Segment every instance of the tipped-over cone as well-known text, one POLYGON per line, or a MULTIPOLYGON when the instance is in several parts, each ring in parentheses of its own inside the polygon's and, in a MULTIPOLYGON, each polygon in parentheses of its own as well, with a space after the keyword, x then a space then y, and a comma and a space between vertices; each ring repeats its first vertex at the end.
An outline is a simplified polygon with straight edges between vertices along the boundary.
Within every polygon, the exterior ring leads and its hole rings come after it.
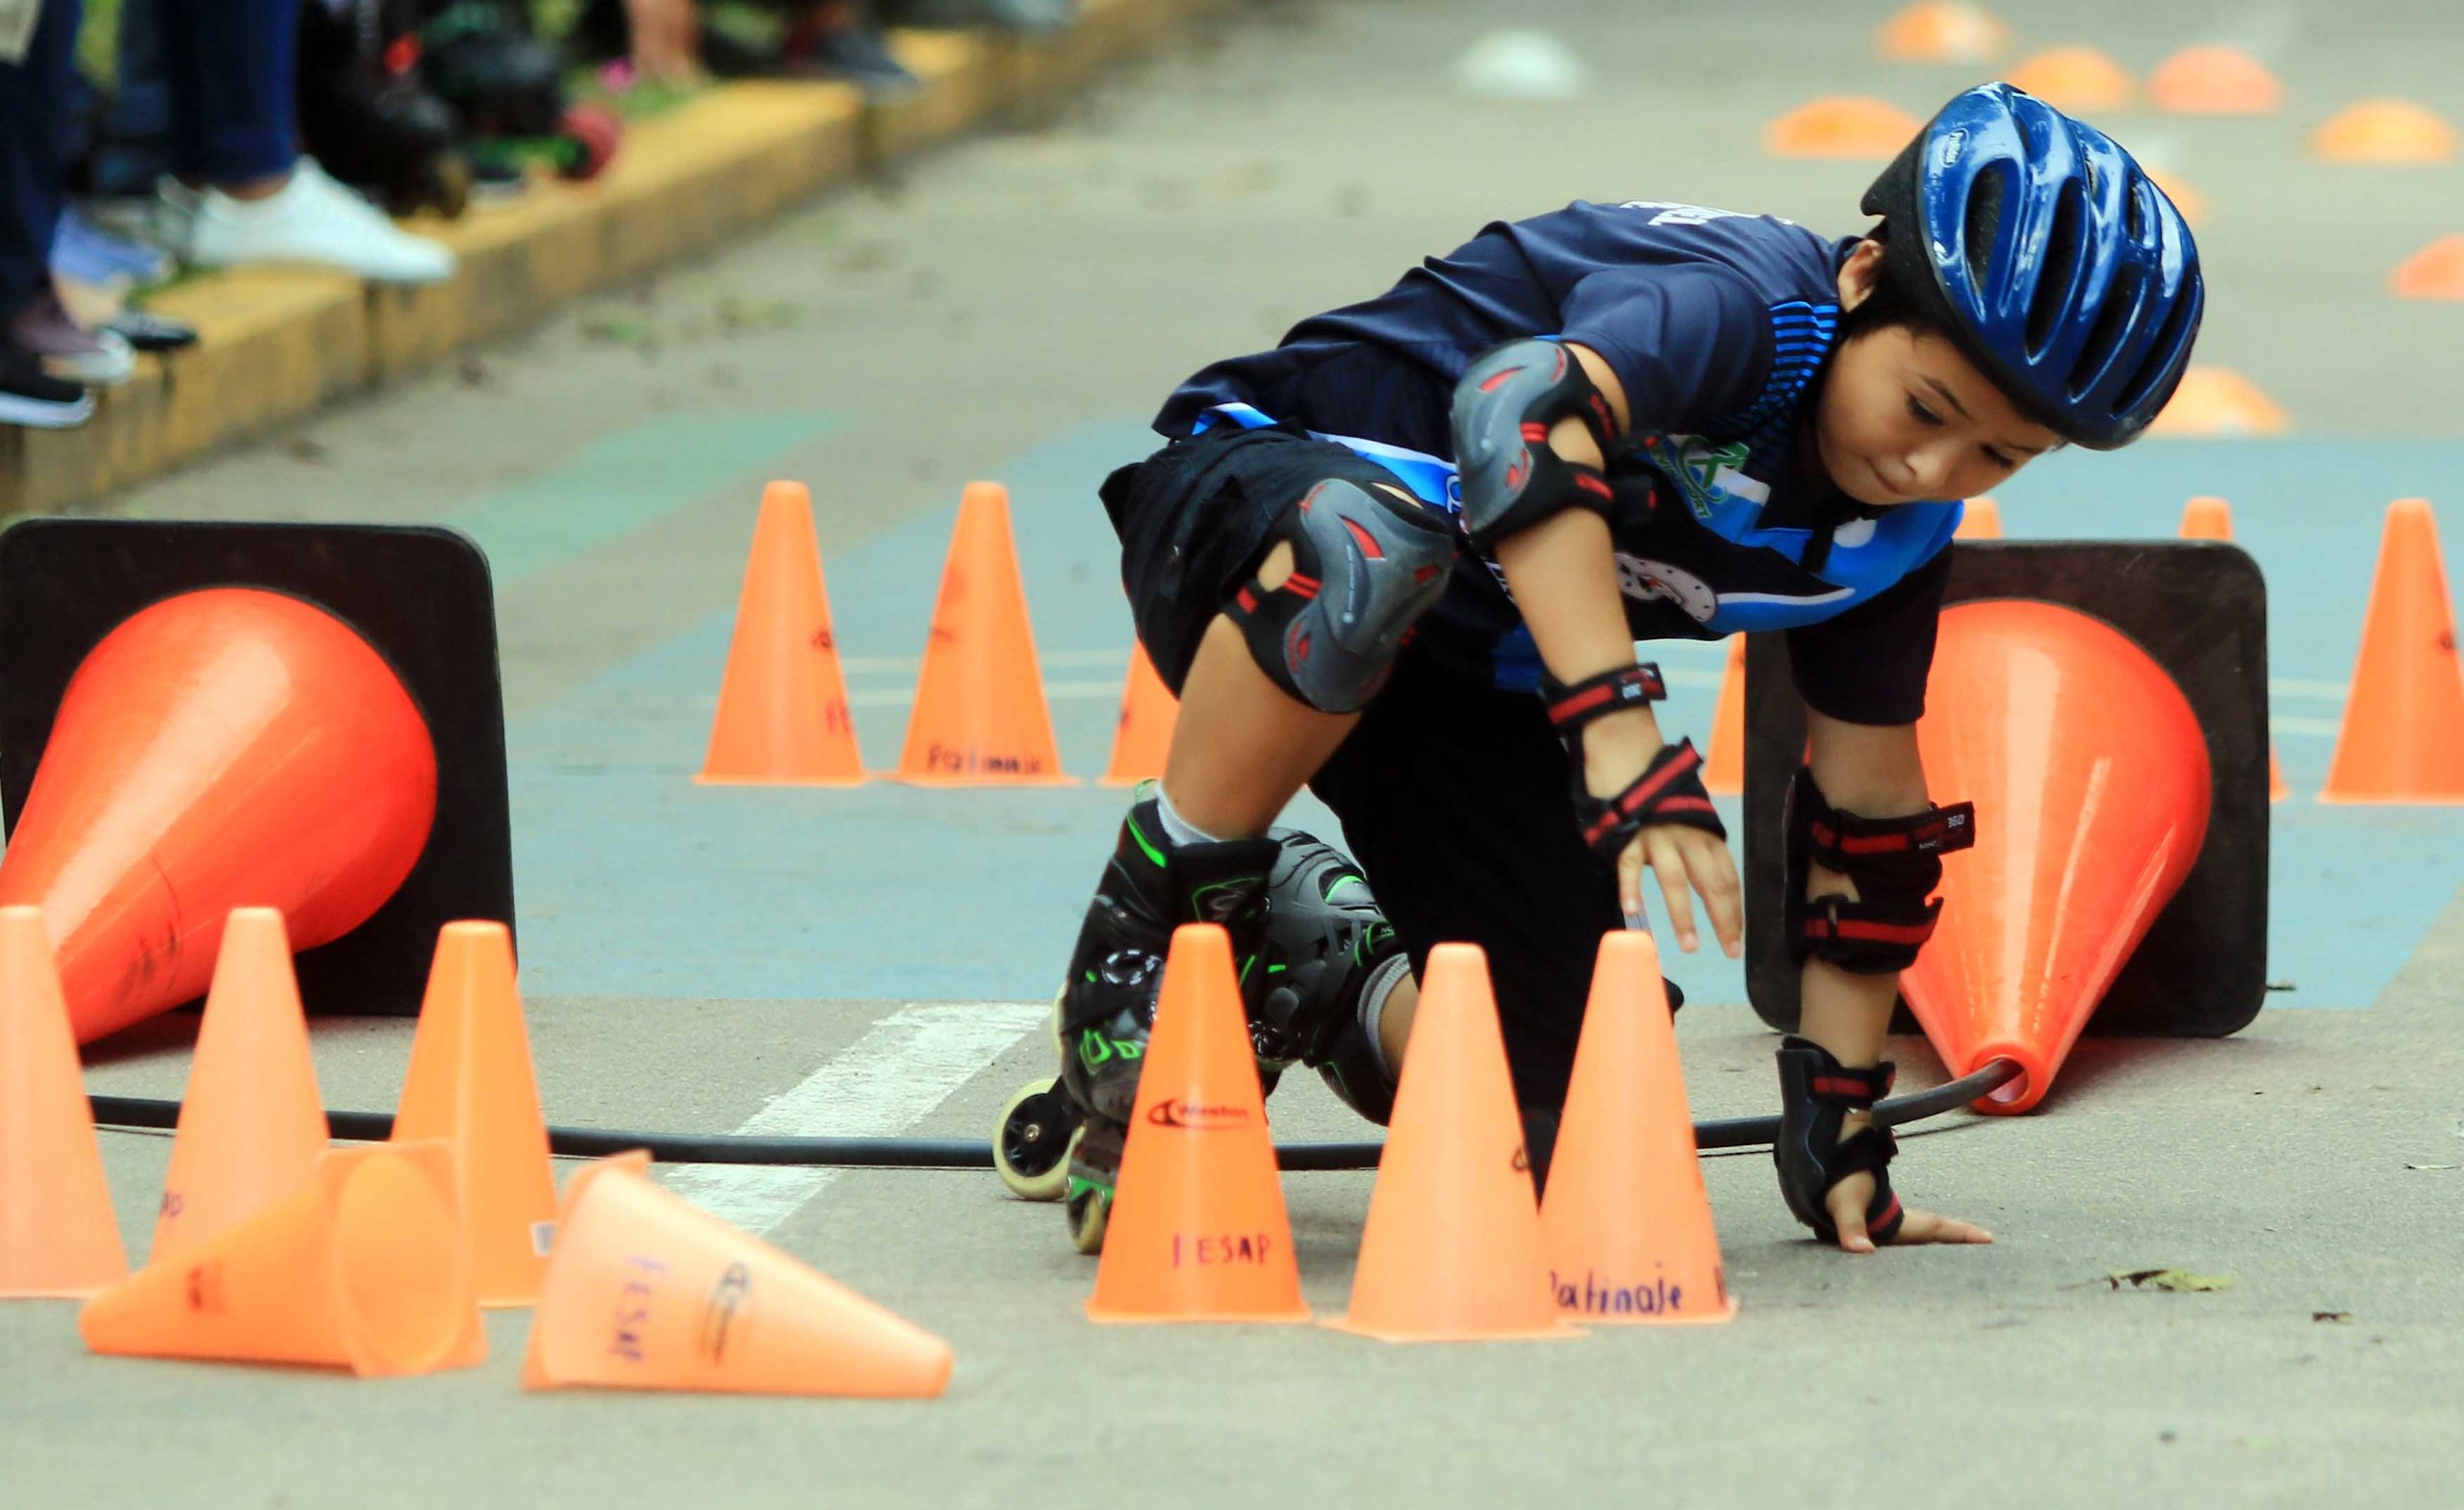
POLYGON ((554 1250, 532 1328, 522 1379, 526 1390, 579 1387, 819 1395, 930 1397, 944 1392, 954 1362, 945 1343, 765 1243, 700 1211, 647 1179, 648 1156, 633 1154, 600 1162, 573 1176, 565 1193, 554 1250))
POLYGON ((2207 832, 2211 775, 2205 739, 2179 687, 2140 647, 2102 622, 2072 609, 2022 600, 1965 602, 1944 611, 1918 742, 1930 786, 1976 803, 1978 834, 1973 850, 1945 857, 1940 925, 1900 988, 1953 1075, 1965 1075, 1999 1058, 2016 1062, 2023 1073, 1978 1104, 1981 1111, 2024 1112, 2039 1103, 2097 1002, 2195 860, 2207 832))
POLYGON ((1625 1323, 1726 1321, 1733 1316, 1696 1144, 1656 946, 1647 932, 1628 931, 1604 935, 1541 1213, 1556 1303, 1561 1311, 1579 1320, 1625 1323))
POLYGON ((1136 644, 1128 671, 1110 762, 1100 783, 1110 786, 1127 786, 1163 776, 1177 717, 1177 702, 1153 667, 1142 644, 1136 644))
POLYGON ((346 1368, 362 1376, 412 1374, 475 1365, 485 1358, 485 1343, 454 1213, 449 1161, 441 1145, 424 1143, 358 1147, 322 1156, 309 1184, 279 1203, 170 1260, 158 1260, 85 1306, 79 1327, 88 1346, 101 1353, 346 1368))
POLYGON ((535 1302, 543 1279, 557 1203, 549 1144, 517 984, 509 931, 498 922, 465 921, 442 929, 393 1133, 395 1141, 440 1139, 450 1153, 463 1231, 470 1243, 475 1286, 483 1307, 521 1306, 535 1302))
POLYGON ((1145 1051, 1096 1282, 1086 1314, 1096 1321, 1304 1321, 1310 1315, 1300 1292, 1288 1217, 1228 936, 1219 925, 1192 923, 1175 930, 1167 962, 1152 1037, 1145 1051))
POLYGON ((764 491, 704 768, 694 780, 705 784, 855 785, 864 779, 833 628, 808 490, 802 484, 774 480, 764 491))
POLYGON ((2323 803, 2447 804, 2464 802, 2464 672, 2459 672, 2454 617, 2435 523, 2427 500, 2412 498, 2390 504, 2356 665, 2323 803))
POLYGON ((88 654, 62 701, 22 814, 0 866, 0 905, 34 904, 45 910, 77 1038, 85 1042, 196 997, 208 984, 225 914, 234 907, 273 906, 287 916, 295 947, 309 949, 356 929, 395 894, 421 856, 436 815, 437 762, 426 726, 399 679, 371 646, 338 618, 295 599, 262 590, 228 588, 191 592, 154 604, 121 624, 88 654))
POLYGON ((0 908, 0 1298, 88 1296, 125 1277, 127 1268, 77 1054, 39 910, 29 907, 0 908))
POLYGON ((1525 1141, 1483 954, 1476 945, 1449 943, 1431 952, 1360 1249, 1348 1315, 1324 1325, 1388 1342, 1554 1339, 1580 1335, 1557 1314, 1525 1141))

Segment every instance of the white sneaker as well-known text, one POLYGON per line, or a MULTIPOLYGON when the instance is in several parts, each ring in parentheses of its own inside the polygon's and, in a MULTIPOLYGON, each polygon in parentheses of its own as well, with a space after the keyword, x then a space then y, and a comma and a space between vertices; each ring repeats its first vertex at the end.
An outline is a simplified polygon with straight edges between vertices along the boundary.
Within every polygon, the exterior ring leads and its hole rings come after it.
POLYGON ((296 163, 289 182, 270 197, 244 202, 212 188, 196 193, 188 227, 188 257, 202 267, 222 267, 260 262, 305 262, 333 268, 377 281, 430 284, 451 277, 458 261, 450 248, 402 231, 375 208, 323 173, 314 160, 302 156, 296 163))

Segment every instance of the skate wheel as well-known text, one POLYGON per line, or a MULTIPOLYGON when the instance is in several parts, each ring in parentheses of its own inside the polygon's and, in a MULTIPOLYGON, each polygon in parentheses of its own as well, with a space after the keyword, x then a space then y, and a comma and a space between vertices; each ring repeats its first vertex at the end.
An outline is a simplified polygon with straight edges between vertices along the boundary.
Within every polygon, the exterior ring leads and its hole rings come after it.
POLYGON ((1095 1255, 1102 1251, 1113 1198, 1111 1193, 1095 1187, 1091 1187, 1068 1195, 1066 1213, 1073 1248, 1081 1254, 1095 1255))
POLYGON ((1029 1084, 1014 1094, 1004 1108, 993 1146, 995 1168, 1007 1189, 1019 1199, 1041 1202, 1060 1200, 1067 1190, 1069 1164, 1083 1128, 1077 1113, 1057 1082, 1029 1084))

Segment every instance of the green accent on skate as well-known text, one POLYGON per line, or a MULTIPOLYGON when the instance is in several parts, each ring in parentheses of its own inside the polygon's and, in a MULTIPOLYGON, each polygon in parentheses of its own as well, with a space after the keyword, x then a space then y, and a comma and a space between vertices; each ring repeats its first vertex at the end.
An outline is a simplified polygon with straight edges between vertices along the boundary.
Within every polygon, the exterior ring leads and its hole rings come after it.
POLYGON ((1074 1174, 1069 1176, 1065 1201, 1076 1201, 1080 1196, 1091 1194, 1099 1196, 1109 1203, 1115 1193, 1113 1185, 1089 1177, 1074 1174))
POLYGON ((1133 812, 1125 818, 1125 826, 1132 836, 1153 864, 1161 869, 1168 864, 1165 854, 1149 842, 1138 826, 1133 812))
POLYGON ((1096 973, 1091 969, 1085 972, 1084 977, 1085 981, 1091 984, 1096 982, 1097 978, 1096 973))
POLYGON ((1267 973, 1270 975, 1287 971, 1290 966, 1283 964, 1270 964, 1267 973))
POLYGON ((1111 1038, 1096 1029, 1089 1028, 1081 1031, 1078 1049, 1082 1063, 1091 1070, 1115 1059, 1131 1060, 1142 1058, 1143 1044, 1111 1038))
POLYGON ((1366 887, 1366 882, 1362 877, 1350 874, 1345 874, 1339 876, 1332 884, 1327 887, 1324 893, 1324 900, 1331 902, 1337 893, 1347 885, 1358 885, 1366 887))
POLYGON ((1257 960, 1257 956, 1253 955, 1244 959, 1238 977, 1240 983, 1245 985, 1246 978, 1257 960))

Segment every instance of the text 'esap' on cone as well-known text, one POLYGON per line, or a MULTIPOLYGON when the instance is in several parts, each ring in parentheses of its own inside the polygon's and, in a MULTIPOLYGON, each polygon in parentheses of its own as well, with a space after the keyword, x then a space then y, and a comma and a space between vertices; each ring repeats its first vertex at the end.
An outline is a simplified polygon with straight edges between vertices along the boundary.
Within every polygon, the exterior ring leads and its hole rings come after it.
POLYGON ((775 480, 764 489, 706 759, 696 783, 848 786, 865 781, 832 624, 808 491, 801 484, 775 480))
POLYGON ((1431 951, 1358 1256, 1348 1315, 1323 1325, 1387 1342, 1552 1340, 1582 1335, 1557 1315, 1527 1149, 1483 954, 1475 944, 1446 943, 1431 951))
POLYGON ((78 1057, 39 909, 20 906, 0 908, 0 1298, 88 1296, 126 1277, 127 1267, 78 1057))
MULTIPOLYGON (((2178 538, 2186 540, 2210 540, 2230 543, 2234 538, 2228 500, 2213 496, 2194 496, 2187 500, 2178 530, 2178 538)), ((2280 762, 2271 743, 2269 801, 2279 802, 2290 796, 2290 787, 2282 772, 2280 762)))
POLYGON ((1094 1290, 1085 1311, 1096 1321, 1306 1321, 1310 1313, 1301 1295, 1288 1217, 1228 936, 1219 924, 1189 924, 1174 931, 1150 1041, 1146 1047, 1094 1290))
POLYGON ((1134 644, 1109 765, 1100 784, 1111 786, 1129 786, 1163 776, 1177 717, 1177 702, 1155 670, 1142 644, 1134 644))
POLYGON ((1746 738, 1745 728, 1745 685, 1746 664, 1745 636, 1741 633, 1731 636, 1714 711, 1709 751, 1702 773, 1707 791, 1716 796, 1736 796, 1743 792, 1746 738))
POLYGON ((647 1155, 630 1154, 598 1162, 573 1176, 564 1194, 554 1250, 534 1319, 522 1377, 526 1391, 573 1387, 814 1395, 926 1397, 941 1395, 952 1371, 952 1353, 945 1343, 773 1247, 695 1208, 649 1180, 647 1155))
POLYGON ((394 1141, 438 1140, 450 1154, 457 1200, 479 1302, 490 1307, 528 1305, 538 1297, 558 1201, 518 985, 509 932, 500 923, 474 921, 450 924, 441 931, 394 1128, 394 1141))
POLYGON ((1063 773, 1042 685, 1012 529, 1007 490, 996 484, 976 481, 965 488, 937 598, 899 767, 890 778, 911 784, 954 786, 1076 784, 1063 773))
POLYGON ((363 1376, 417 1374, 480 1364, 487 1350, 453 1204, 449 1160, 438 1143, 360 1146, 322 1155, 306 1185, 278 1203, 171 1259, 158 1260, 87 1304, 80 1316, 80 1332, 91 1350, 108 1354, 344 1368, 363 1376))
POLYGON ((193 1054, 148 1262, 158 1264, 292 1195, 310 1182, 327 1146, 328 1133, 282 916, 271 909, 248 908, 230 913, 193 1054))
POLYGON ((2336 804, 2438 805, 2464 803, 2464 671, 2460 671, 2453 610, 2434 517, 2426 499, 2406 499, 2390 505, 2343 723, 2322 802, 2336 804))
POLYGON ((2182 690, 2142 648, 2097 618, 2051 603, 2005 600, 1963 603, 1944 610, 1918 743, 1929 785, 1975 802, 1978 832, 1973 849, 1944 857, 1943 909, 1932 939, 1901 981, 1902 994, 1955 1077, 2010 1059, 2022 1073, 1977 1104, 1979 1110, 2017 1113, 2037 1106, 2101 997, 2195 861, 2207 832, 2212 777, 2205 738, 2182 690))
POLYGON ((1541 1212, 1556 1305, 1579 1320, 1625 1323, 1719 1322, 1732 1318, 1737 1307, 1728 1292, 1655 942, 1648 932, 1611 932, 1603 937, 1541 1212))

